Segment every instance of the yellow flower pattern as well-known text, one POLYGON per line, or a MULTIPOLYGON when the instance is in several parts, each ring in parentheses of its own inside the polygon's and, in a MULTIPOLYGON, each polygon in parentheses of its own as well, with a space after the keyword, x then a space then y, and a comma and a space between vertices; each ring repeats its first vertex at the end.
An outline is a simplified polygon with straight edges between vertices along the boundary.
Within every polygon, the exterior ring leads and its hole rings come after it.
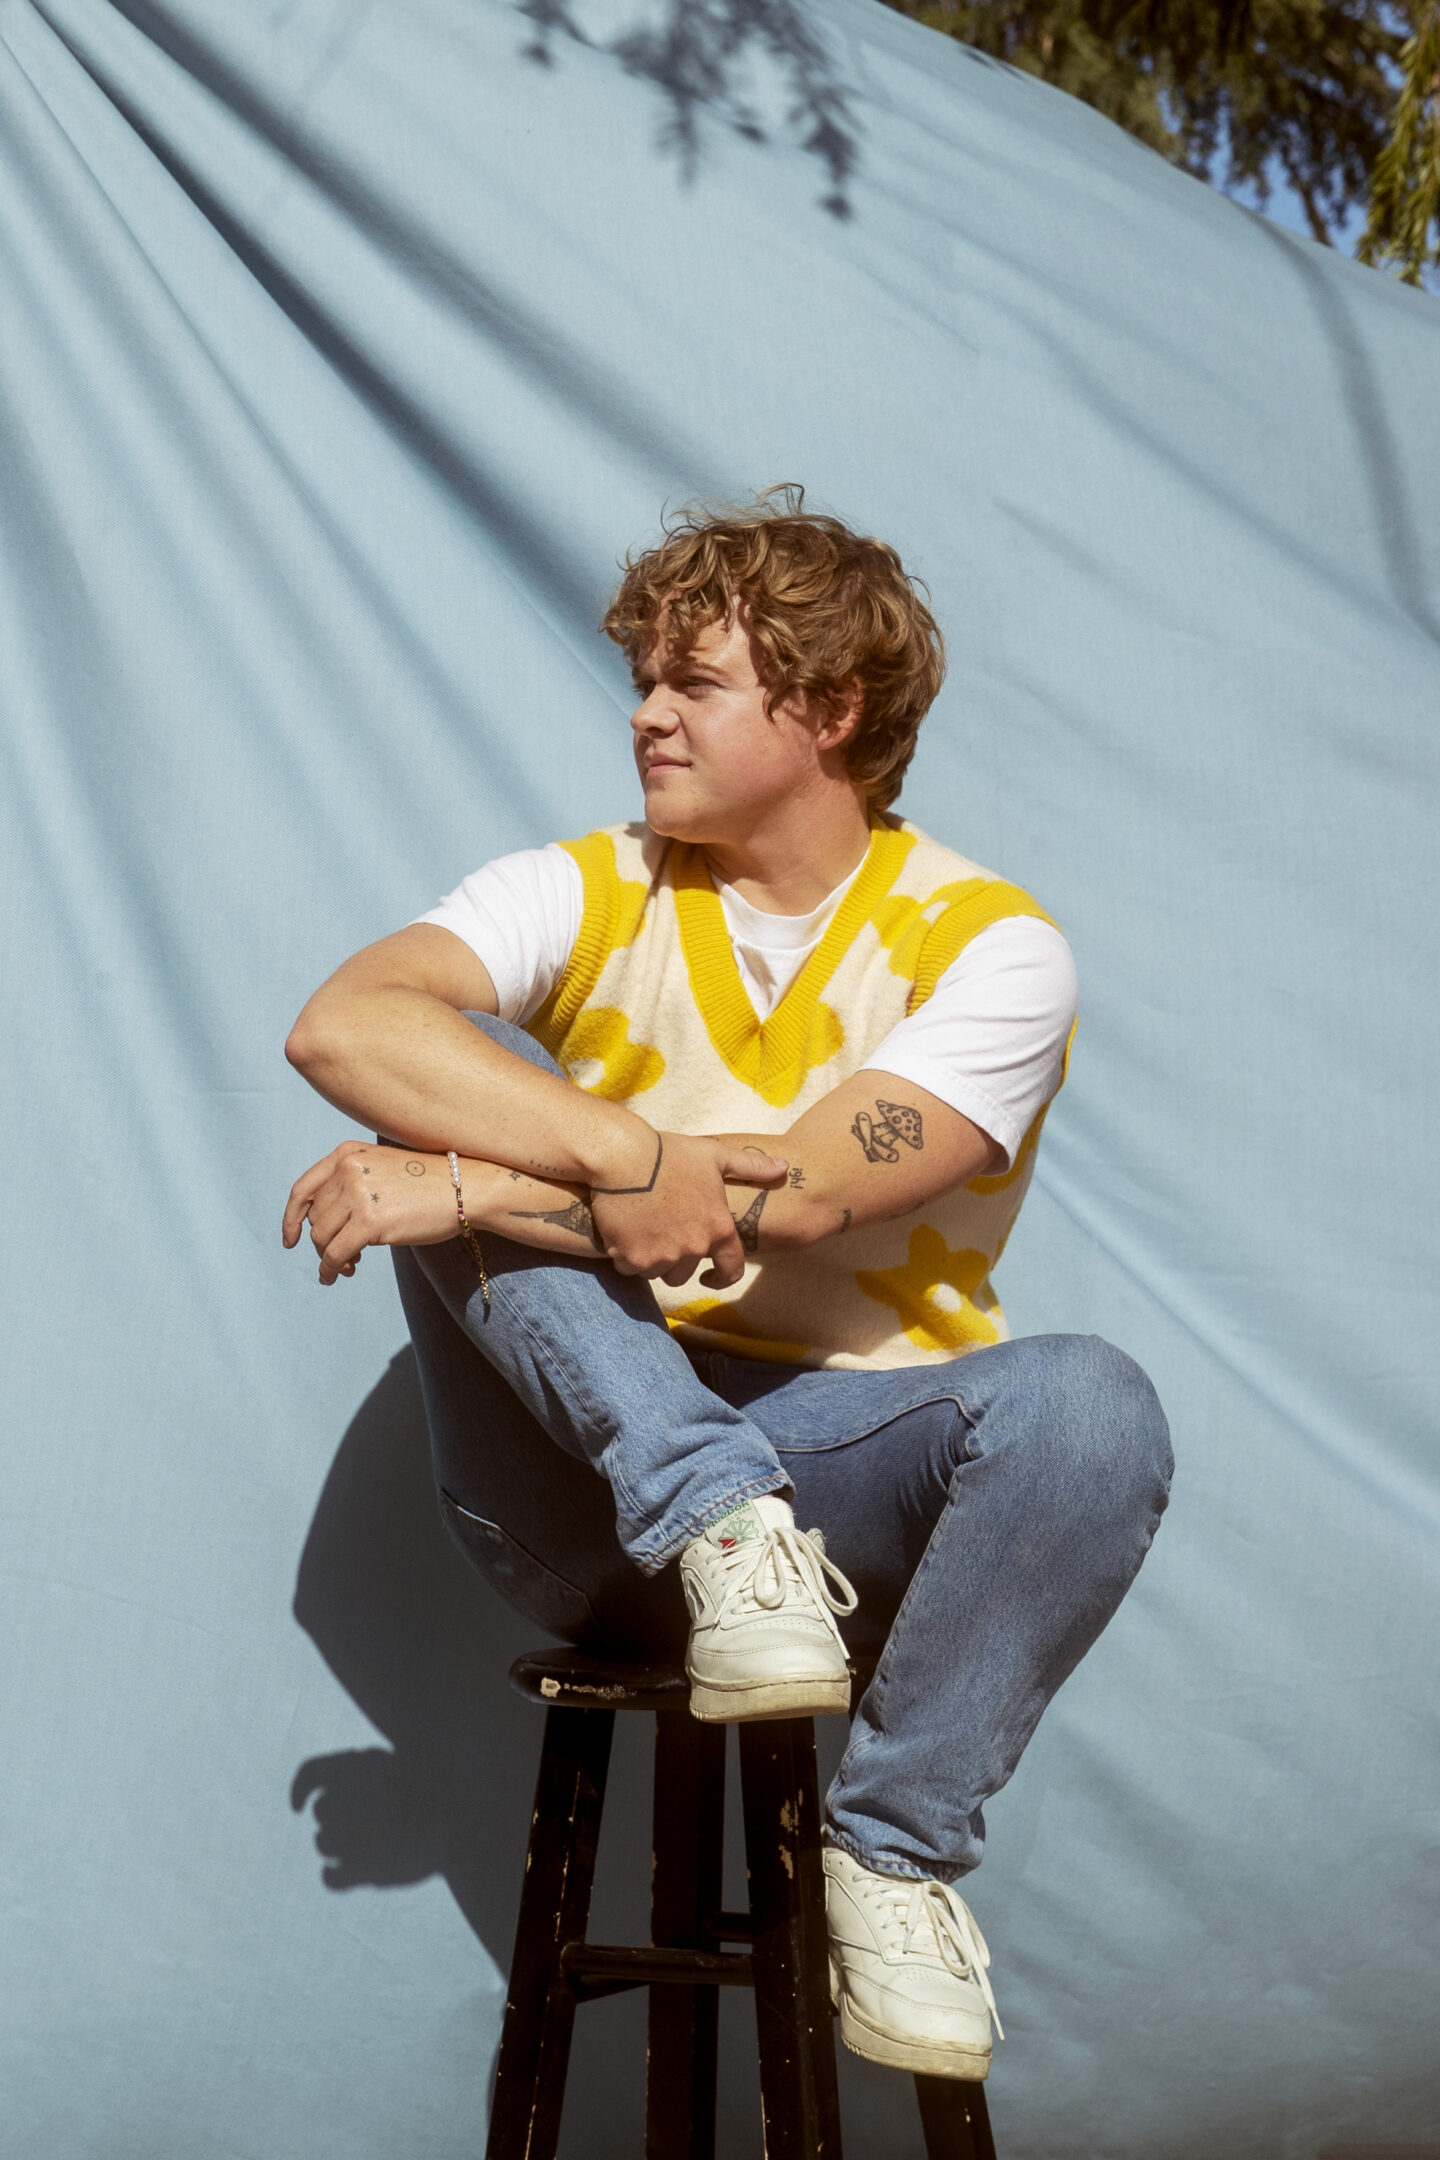
POLYGON ((939 1231, 923 1223, 911 1231, 907 1261, 891 1269, 856 1272, 855 1283, 865 1295, 895 1311, 906 1337, 920 1349, 952 1353, 998 1342, 1001 1336, 975 1295, 986 1285, 985 1303, 990 1302, 986 1281, 991 1263, 984 1253, 973 1250, 951 1251, 939 1231))
MULTIPOLYGON (((580 933, 566 971, 528 1028, 582 1087, 612 1102, 630 1103, 659 1130, 777 1132, 853 1073, 902 1016, 923 1004, 951 960, 992 920, 1044 912, 1026 895, 896 819, 880 818, 867 856, 815 950, 763 1022, 745 991, 713 877, 703 855, 637 825, 611 827, 565 844, 581 871, 585 894, 580 933)), ((1037 1118, 1009 1172, 945 1192, 903 1219, 870 1224, 810 1251, 753 1257, 734 1291, 706 1296, 696 1284, 654 1287, 661 1312, 690 1344, 791 1364, 883 1367, 949 1359, 1005 1338, 1007 1324, 988 1280, 1031 1175, 1039 1131, 1037 1118)))
POLYGON ((787 1363, 802 1363, 807 1356, 808 1344, 765 1338, 738 1308, 741 1301, 728 1302, 722 1299, 698 1298, 678 1307, 667 1315, 671 1328, 687 1326, 716 1334, 716 1348, 729 1348, 731 1340, 742 1345, 741 1355, 787 1363))
POLYGON ((580 1079, 579 1083, 586 1091, 611 1101, 623 1101, 652 1089, 665 1070, 665 1059, 652 1045, 630 1041, 626 1014, 616 1007, 590 1007, 578 1014, 563 1044, 563 1062, 573 1077, 576 1067, 592 1060, 603 1068, 598 1079, 580 1079))

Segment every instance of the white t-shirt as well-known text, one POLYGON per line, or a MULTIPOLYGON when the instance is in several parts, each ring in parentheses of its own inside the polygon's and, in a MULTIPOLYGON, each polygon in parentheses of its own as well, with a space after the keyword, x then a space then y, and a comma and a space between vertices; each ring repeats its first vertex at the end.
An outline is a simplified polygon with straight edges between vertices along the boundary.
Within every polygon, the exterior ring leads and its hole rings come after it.
MULTIPOLYGON (((1033 1117, 1059 1086, 1064 1050, 1076 1009, 1076 976, 1070 949, 1058 930, 1036 917, 1008 917, 983 929, 942 974, 930 999, 885 1036, 863 1068, 914 1082, 962 1113, 1000 1144, 1009 1163, 1033 1117)), ((573 856, 555 843, 495 859, 476 871, 419 920, 441 926, 461 938, 488 969, 502 1018, 524 1025, 558 983, 578 938, 583 910, 583 880, 573 856)), ((723 883, 718 892, 743 984, 760 1019, 767 1017, 817 945, 858 868, 804 917, 761 912, 723 883)))

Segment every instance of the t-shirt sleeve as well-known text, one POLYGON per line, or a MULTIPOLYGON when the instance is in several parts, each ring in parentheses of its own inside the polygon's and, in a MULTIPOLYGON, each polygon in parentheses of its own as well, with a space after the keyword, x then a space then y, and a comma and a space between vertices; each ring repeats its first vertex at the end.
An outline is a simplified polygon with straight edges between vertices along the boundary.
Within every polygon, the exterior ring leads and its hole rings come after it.
POLYGON ((931 997, 887 1035, 866 1060, 866 1069, 913 1081, 972 1120, 1005 1150, 1007 1168, 1036 1114, 1060 1086, 1065 1051, 1076 1010, 1076 972, 1069 946, 1058 930, 1037 917, 1005 917, 977 934, 942 974, 931 997))
POLYGON ((579 935, 583 910, 583 878, 574 858, 555 842, 543 848, 521 851, 490 861, 471 875, 417 921, 441 926, 461 938, 487 968, 496 991, 500 1018, 522 1025, 543 1005, 564 972, 579 935))

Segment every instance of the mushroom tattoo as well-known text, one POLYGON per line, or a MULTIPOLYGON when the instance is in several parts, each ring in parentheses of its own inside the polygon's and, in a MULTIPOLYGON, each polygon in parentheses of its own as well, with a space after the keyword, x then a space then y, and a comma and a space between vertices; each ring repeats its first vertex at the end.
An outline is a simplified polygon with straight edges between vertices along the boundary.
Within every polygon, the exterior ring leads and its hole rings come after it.
POLYGON ((868 1161, 894 1163, 900 1160, 897 1141, 919 1152, 923 1147, 923 1121, 920 1113, 914 1108, 877 1099, 876 1108, 881 1114, 880 1122, 873 1121, 866 1112, 859 1111, 850 1129, 860 1143, 868 1161))

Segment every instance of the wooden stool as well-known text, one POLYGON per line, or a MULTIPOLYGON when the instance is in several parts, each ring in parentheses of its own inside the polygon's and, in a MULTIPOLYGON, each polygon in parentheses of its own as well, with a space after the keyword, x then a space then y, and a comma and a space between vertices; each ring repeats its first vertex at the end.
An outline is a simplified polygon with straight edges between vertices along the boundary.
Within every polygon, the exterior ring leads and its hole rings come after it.
MULTIPOLYGON (((832 2025, 813 1724, 810 1718, 740 1724, 739 1736, 750 1911, 742 1914, 721 1909, 726 1727, 690 1717, 688 1680, 680 1667, 609 1660, 562 1648, 525 1655, 511 1668, 512 1685, 548 1710, 498 2066, 486 2160, 555 2160, 576 2003, 642 1986, 650 1987, 645 2160, 714 2160, 718 1986, 750 1986, 755 1996, 766 2160, 839 2160, 841 2145, 832 2025), (591 1945, 586 1933, 615 1711, 656 1714, 651 1944, 645 1947, 591 1945)), ((929 2160, 995 2160, 982 2084, 916 2076, 923 2134, 929 2160)))

